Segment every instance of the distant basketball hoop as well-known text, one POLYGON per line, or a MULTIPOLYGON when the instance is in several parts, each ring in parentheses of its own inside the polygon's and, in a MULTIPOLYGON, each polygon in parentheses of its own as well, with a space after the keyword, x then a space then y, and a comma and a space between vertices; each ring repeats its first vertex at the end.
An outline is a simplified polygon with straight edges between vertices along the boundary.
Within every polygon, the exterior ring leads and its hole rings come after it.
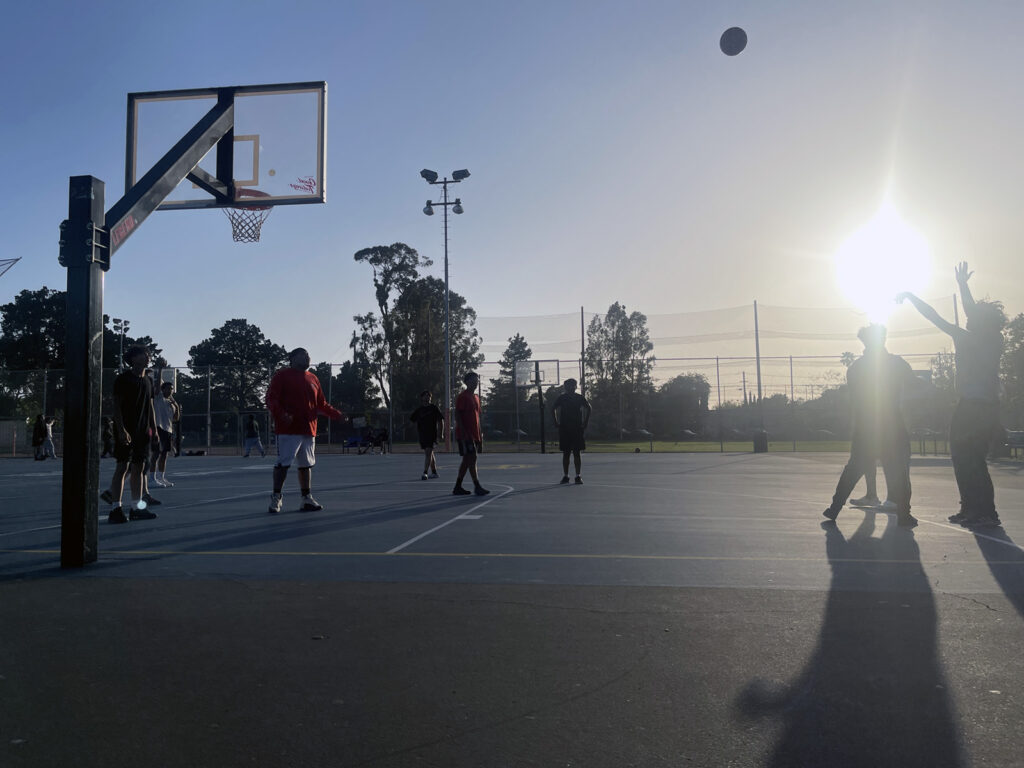
POLYGON ((268 194, 257 189, 239 186, 236 190, 236 205, 228 207, 222 209, 231 222, 234 242, 254 243, 260 241, 261 229, 262 225, 271 212, 271 205, 260 205, 256 202, 251 203, 238 199, 243 197, 256 198, 268 198, 268 194))
POLYGON ((2 275, 17 263, 21 259, 20 258, 6 259, 0 259, 0 275, 2 275))

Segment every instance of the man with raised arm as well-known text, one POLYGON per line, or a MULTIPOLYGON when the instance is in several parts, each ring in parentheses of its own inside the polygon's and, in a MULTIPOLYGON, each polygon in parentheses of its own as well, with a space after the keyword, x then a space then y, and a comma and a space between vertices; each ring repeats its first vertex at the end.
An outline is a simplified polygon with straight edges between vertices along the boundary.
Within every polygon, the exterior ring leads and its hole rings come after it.
POLYGON ((297 462, 299 483, 302 496, 302 504, 299 511, 306 512, 318 511, 324 508, 311 496, 311 469, 315 462, 315 443, 318 415, 324 415, 336 420, 344 418, 342 414, 326 402, 318 378, 309 370, 310 356, 304 348, 297 348, 288 353, 289 366, 279 370, 273 375, 266 397, 266 404, 274 419, 277 436, 278 460, 273 469, 273 491, 268 513, 275 514, 282 510, 283 503, 282 488, 292 461, 297 462))
POLYGON ((873 324, 860 329, 858 336, 864 345, 864 354, 850 365, 847 374, 852 413, 853 428, 850 457, 839 479, 831 505, 822 513, 827 519, 835 520, 861 476, 874 470, 876 460, 881 458, 887 486, 887 496, 896 512, 898 525, 913 528, 918 522, 910 513, 911 486, 909 472, 910 447, 909 436, 901 412, 903 389, 914 380, 912 369, 902 358, 891 354, 885 349, 886 331, 884 326, 873 324))
POLYGON ((999 369, 1003 348, 1002 330, 1007 320, 1001 303, 987 300, 975 301, 968 285, 971 275, 967 262, 962 262, 954 269, 966 317, 966 328, 961 328, 944 320, 932 307, 911 293, 901 293, 896 301, 909 300, 924 317, 953 339, 955 351, 955 382, 959 400, 952 417, 949 433, 950 452, 960 496, 960 511, 948 519, 969 528, 999 527, 1000 520, 995 507, 993 485, 986 461, 989 445, 998 422, 999 369))

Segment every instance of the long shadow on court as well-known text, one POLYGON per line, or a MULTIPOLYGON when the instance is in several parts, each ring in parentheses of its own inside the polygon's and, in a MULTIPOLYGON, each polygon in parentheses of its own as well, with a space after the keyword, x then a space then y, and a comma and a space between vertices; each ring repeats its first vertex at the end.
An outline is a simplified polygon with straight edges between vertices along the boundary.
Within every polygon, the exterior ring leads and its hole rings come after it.
MULTIPOLYGON (((101 561, 89 569, 137 562, 144 559, 159 560, 174 555, 157 551, 145 554, 133 554, 130 560, 105 559, 125 551, 172 550, 179 552, 222 551, 227 552, 252 548, 264 548, 294 539, 324 536, 448 510, 453 516, 471 507, 475 496, 453 501, 451 497, 441 496, 413 502, 405 500, 353 512, 327 510, 315 513, 284 512, 274 518, 264 512, 211 517, 173 524, 171 528, 150 528, 150 535, 146 535, 147 522, 134 522, 126 526, 117 526, 114 535, 100 538, 101 561), (211 526, 216 526, 220 530, 210 531, 211 526)), ((59 555, 26 553, 0 563, 0 580, 51 577, 70 573, 59 569, 59 555)), ((52 538, 31 548, 60 550, 59 533, 55 530, 52 538)), ((387 539, 381 551, 389 549, 402 541, 393 537, 387 539)), ((166 519, 174 515, 175 509, 161 514, 166 519)))
POLYGON ((1002 527, 976 532, 974 538, 993 576, 1006 597, 1010 600, 1020 615, 1024 618, 1024 553, 1002 527))
POLYGON ((832 578, 818 643, 801 676, 787 686, 774 686, 759 680, 748 684, 737 702, 740 713, 752 718, 780 718, 783 724, 781 735, 766 765, 778 768, 800 766, 858 767, 877 765, 938 768, 968 765, 960 742, 958 723, 938 656, 937 641, 937 612, 929 583, 920 561, 919 549, 912 532, 898 528, 893 515, 880 538, 874 538, 875 515, 870 512, 849 540, 833 522, 822 525, 832 578))
MULTIPOLYGON (((285 512, 273 517, 263 512, 256 515, 249 514, 237 517, 238 523, 233 530, 213 532, 202 530, 145 541, 148 548, 180 547, 184 550, 232 550, 283 542, 291 539, 327 535, 449 510, 454 516, 464 510, 458 501, 453 503, 451 497, 444 496, 420 501, 401 501, 364 509, 356 512, 332 510, 312 513, 285 512), (257 528, 252 527, 254 517, 266 523, 257 528)), ((197 521, 184 525, 206 528, 212 523, 223 524, 223 518, 208 521, 197 521)), ((388 548, 400 542, 389 540, 388 548)), ((180 532, 183 526, 178 526, 175 530, 180 532)), ((466 510, 472 504, 466 503, 466 510)))

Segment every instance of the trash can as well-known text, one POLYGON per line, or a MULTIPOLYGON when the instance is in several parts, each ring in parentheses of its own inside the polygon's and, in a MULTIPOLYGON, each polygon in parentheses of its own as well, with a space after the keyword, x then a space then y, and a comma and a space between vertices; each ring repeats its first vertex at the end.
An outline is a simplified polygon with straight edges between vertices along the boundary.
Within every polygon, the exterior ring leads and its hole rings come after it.
POLYGON ((768 452, 768 433, 764 430, 758 430, 754 432, 753 441, 753 453, 763 453, 768 452))

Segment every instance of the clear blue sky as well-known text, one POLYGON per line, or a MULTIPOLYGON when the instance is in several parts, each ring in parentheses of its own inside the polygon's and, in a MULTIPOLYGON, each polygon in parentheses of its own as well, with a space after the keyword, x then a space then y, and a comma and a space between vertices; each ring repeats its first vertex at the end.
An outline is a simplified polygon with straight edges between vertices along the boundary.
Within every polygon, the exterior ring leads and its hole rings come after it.
POLYGON ((5 236, 0 258, 23 257, 0 281, 0 303, 26 288, 64 287, 65 273, 57 264, 58 223, 66 216, 68 176, 91 173, 107 183, 107 208, 123 194, 125 94, 132 91, 323 79, 329 82, 328 204, 275 209, 259 245, 235 245, 220 211, 156 212, 117 254, 106 281, 105 312, 132 320, 132 334, 152 334, 173 364, 184 364, 189 346, 231 317, 245 317, 285 347, 306 345, 315 360, 347 360, 352 315, 374 307, 369 271, 351 258, 362 247, 402 240, 436 260, 432 273, 441 276, 442 220, 420 213, 431 192, 417 171, 469 168, 473 176, 458 188, 467 213, 451 221, 451 284, 484 317, 603 310, 615 300, 651 315, 746 305, 849 307, 836 282, 833 254, 846 237, 873 216, 888 188, 899 212, 932 246, 935 275, 921 292, 926 298, 953 293, 952 266, 962 258, 972 262, 976 295, 1003 299, 1011 315, 1023 311, 1021 110, 1017 81, 1024 68, 1024 4, 1017 2, 650 1, 390 2, 55 3, 14 4, 5 10, 3 151, 5 236), (732 24, 747 29, 748 49, 733 59, 718 52, 718 36, 732 24))

